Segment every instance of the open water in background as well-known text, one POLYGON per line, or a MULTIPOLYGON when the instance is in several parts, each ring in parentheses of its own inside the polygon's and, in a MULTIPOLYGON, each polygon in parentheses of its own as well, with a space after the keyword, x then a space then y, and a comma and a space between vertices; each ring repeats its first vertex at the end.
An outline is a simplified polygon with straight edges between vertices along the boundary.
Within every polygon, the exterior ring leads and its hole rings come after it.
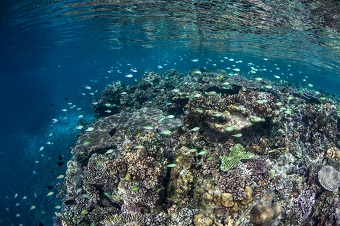
POLYGON ((0 16, 0 127, 0 225, 20 224, 33 225, 41 222, 45 225, 51 225, 56 206, 62 203, 55 196, 58 192, 55 187, 58 175, 65 174, 66 164, 60 167, 56 165, 60 154, 64 155, 65 163, 71 157, 70 148, 75 142, 75 136, 78 132, 75 128, 79 122, 79 115, 84 115, 83 121, 90 122, 95 117, 91 109, 92 101, 110 83, 120 80, 132 85, 136 83, 147 69, 163 72, 173 68, 183 73, 192 68, 200 66, 226 70, 236 68, 246 77, 261 77, 276 81, 274 74, 303 90, 313 84, 313 88, 331 95, 335 93, 340 95, 340 23, 340 1, 288 1, 261 1, 257 0, 239 1, 121 1, 117 0, 89 1, 1 1, 0 16), (53 185, 54 195, 46 197, 48 192, 47 185, 53 185), (250 73, 250 63, 259 70, 256 74, 250 73), (130 79, 124 76, 132 73, 134 77, 130 79), (52 119, 58 119, 58 123, 52 123, 52 119), (85 86, 91 86, 90 92, 85 86), (131 72, 131 67, 138 72, 131 72))

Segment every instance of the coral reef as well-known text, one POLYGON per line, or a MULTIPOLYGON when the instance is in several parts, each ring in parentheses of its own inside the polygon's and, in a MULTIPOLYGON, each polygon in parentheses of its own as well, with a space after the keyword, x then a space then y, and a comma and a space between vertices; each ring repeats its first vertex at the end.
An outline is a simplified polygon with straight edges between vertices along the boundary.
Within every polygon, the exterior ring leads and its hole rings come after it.
POLYGON ((147 71, 137 86, 126 86, 119 81, 106 88, 93 106, 99 118, 85 132, 79 135, 77 143, 72 149, 73 159, 67 163, 68 170, 60 194, 63 198, 63 208, 56 216, 55 225, 261 225, 334 225, 339 224, 339 159, 339 118, 335 101, 310 91, 302 93, 283 83, 276 84, 262 80, 249 80, 237 75, 228 75, 223 71, 210 71, 200 67, 182 75, 174 70, 159 74, 147 71))

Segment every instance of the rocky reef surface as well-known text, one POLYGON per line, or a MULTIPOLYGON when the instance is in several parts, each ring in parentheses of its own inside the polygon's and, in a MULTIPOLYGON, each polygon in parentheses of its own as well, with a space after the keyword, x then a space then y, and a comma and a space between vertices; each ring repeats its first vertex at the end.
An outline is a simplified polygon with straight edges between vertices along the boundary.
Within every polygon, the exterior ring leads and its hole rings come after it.
POLYGON ((249 79, 236 75, 229 75, 223 71, 208 71, 201 68, 181 74, 172 69, 161 75, 147 70, 137 86, 127 86, 121 82, 116 82, 106 88, 95 102, 94 110, 98 115, 98 120, 79 136, 77 143, 72 149, 73 159, 68 162, 66 176, 59 195, 63 200, 63 209, 55 216, 55 225, 200 225, 340 225, 340 200, 338 189, 340 185, 340 109, 338 100, 310 90, 293 88, 287 82, 276 83, 260 78, 249 79))

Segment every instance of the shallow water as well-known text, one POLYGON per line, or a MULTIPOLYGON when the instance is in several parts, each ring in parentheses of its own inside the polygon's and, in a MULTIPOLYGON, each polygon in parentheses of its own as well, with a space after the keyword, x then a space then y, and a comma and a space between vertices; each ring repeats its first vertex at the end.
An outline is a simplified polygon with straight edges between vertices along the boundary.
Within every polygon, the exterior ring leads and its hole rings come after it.
POLYGON ((137 85, 146 70, 162 73, 173 68, 182 73, 194 68, 204 67, 210 70, 224 70, 228 73, 237 73, 249 79, 260 77, 273 82, 284 83, 299 90, 325 93, 337 101, 340 93, 340 43, 339 4, 331 1, 284 1, 101 1, 5 1, 1 3, 0 43, 1 69, 0 95, 1 145, 0 171, 3 184, 0 189, 0 224, 7 225, 34 225, 40 222, 51 226, 56 206, 61 205, 61 199, 54 196, 59 192, 56 187, 58 175, 65 174, 67 161, 71 158, 70 147, 75 146, 79 123, 88 124, 97 116, 92 109, 93 102, 108 85, 115 81, 122 81, 129 85, 137 85), (54 195, 46 197, 48 184, 53 186, 54 195), (58 158, 62 153, 65 165, 57 166, 58 158), (53 124, 53 118, 59 121, 53 124))

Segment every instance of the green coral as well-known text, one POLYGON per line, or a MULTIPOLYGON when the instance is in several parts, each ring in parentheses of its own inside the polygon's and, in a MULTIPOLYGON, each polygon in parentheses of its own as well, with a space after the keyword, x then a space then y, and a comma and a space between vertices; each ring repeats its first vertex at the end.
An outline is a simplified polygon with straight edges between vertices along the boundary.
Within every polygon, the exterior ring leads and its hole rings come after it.
POLYGON ((244 151, 244 147, 240 144, 237 144, 229 148, 230 152, 228 156, 220 156, 221 160, 221 162, 220 169, 223 171, 227 171, 230 169, 237 163, 241 160, 244 159, 248 159, 252 157, 253 155, 252 153, 244 151))

